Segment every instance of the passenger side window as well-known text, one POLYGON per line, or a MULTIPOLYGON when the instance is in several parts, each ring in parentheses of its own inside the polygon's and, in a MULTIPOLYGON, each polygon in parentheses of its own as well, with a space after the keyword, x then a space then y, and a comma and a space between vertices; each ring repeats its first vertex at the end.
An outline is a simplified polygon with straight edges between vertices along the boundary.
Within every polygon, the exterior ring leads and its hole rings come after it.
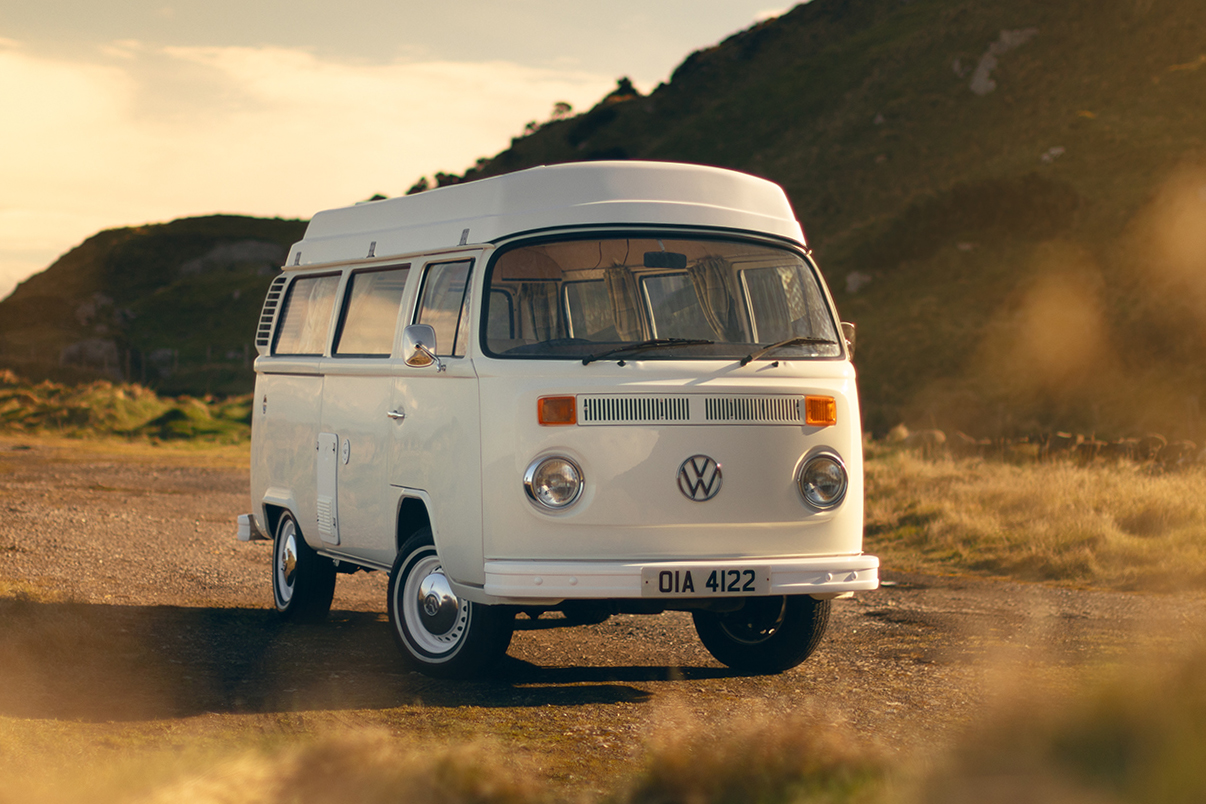
POLYGON ((824 302, 814 283, 801 282, 801 276, 792 265, 743 270, 741 275, 749 302, 757 342, 764 343, 799 336, 807 336, 837 339, 834 329, 824 302))
POLYGON ((440 356, 461 356, 465 354, 468 337, 467 290, 472 260, 432 264, 427 267, 414 322, 431 325, 435 329, 437 352, 440 356))
POLYGON ((335 353, 339 355, 376 356, 387 356, 391 353, 399 309, 409 270, 409 265, 385 270, 357 272, 350 277, 335 353))
POLYGON ((319 356, 324 355, 330 329, 330 321, 339 282, 339 275, 324 275, 300 277, 292 282, 282 309, 273 353, 279 355, 319 356))

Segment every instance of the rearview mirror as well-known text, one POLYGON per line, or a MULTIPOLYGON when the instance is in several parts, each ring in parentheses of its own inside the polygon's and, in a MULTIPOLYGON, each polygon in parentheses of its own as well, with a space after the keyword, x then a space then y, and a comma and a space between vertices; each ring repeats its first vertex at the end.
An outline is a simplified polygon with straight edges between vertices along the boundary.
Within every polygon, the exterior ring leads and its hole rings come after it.
POLYGON ((855 350, 855 339, 856 328, 854 323, 848 322, 841 322, 841 327, 844 339, 846 343, 847 351, 850 358, 853 358, 855 350))
POLYGON ((406 365, 413 367, 426 367, 435 364, 438 372, 444 371, 445 367, 436 354, 436 336, 434 328, 430 325, 414 324, 406 327, 403 333, 402 352, 406 365))
POLYGON ((648 268, 666 268, 679 270, 686 269, 687 261, 686 255, 682 253, 661 251, 651 251, 644 254, 643 265, 648 268))

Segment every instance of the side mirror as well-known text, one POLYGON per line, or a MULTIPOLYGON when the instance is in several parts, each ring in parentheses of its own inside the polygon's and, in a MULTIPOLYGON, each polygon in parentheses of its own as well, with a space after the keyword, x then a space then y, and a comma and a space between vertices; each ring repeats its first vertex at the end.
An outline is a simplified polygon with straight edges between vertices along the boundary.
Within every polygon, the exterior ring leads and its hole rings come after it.
POLYGON ((433 327, 429 325, 419 324, 405 326, 402 343, 402 352, 406 365, 413 367, 425 367, 435 364, 439 373, 445 371, 445 366, 436 354, 436 335, 433 327))
POLYGON ((844 339, 846 343, 847 351, 850 358, 853 358, 855 350, 856 330, 855 324, 850 322, 841 322, 841 327, 844 339))

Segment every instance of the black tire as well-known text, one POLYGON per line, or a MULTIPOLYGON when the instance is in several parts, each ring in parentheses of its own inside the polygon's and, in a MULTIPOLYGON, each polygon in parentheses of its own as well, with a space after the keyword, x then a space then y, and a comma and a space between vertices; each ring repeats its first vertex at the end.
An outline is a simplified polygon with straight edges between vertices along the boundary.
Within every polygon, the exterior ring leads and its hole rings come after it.
POLYGON ((799 665, 813 653, 820 643, 828 624, 831 605, 829 600, 818 600, 808 596, 786 596, 751 598, 739 611, 724 613, 693 611, 694 625, 701 642, 716 659, 735 670, 768 674, 779 673, 799 665))
POLYGON ((434 546, 430 528, 423 528, 405 542, 394 563, 389 582, 387 608, 394 639, 407 665, 427 675, 442 678, 463 678, 484 675, 496 667, 509 646, 514 631, 514 611, 506 607, 485 605, 457 598, 449 586, 434 546))
POLYGON ((336 581, 336 572, 333 562, 315 552, 306 542, 292 514, 286 511, 280 518, 274 538, 272 579, 275 606, 282 618, 296 622, 317 622, 325 619, 331 607, 336 581))

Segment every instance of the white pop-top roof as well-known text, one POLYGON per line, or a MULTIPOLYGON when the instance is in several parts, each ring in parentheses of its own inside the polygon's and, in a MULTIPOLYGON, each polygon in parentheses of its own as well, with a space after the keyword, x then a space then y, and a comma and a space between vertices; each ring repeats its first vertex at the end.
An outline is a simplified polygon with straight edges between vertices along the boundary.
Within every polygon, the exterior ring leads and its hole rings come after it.
POLYGON ((293 246, 285 266, 293 267, 440 250, 467 244, 489 243, 516 234, 564 226, 626 224, 691 225, 757 232, 779 236, 804 245, 804 234, 781 187, 771 182, 743 173, 706 166, 658 162, 614 161, 574 163, 540 167, 397 198, 319 212, 310 221, 303 239, 293 246))

